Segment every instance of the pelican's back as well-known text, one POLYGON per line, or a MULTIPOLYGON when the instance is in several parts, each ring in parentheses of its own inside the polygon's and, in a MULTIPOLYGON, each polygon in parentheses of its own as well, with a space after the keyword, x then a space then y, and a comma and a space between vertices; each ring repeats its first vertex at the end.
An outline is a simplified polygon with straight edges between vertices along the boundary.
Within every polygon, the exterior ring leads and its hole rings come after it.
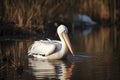
POLYGON ((39 41, 35 41, 28 50, 28 52, 29 54, 27 55, 33 55, 35 54, 46 55, 44 56, 49 55, 55 51, 56 45, 51 43, 49 43, 51 42, 47 40, 43 41, 45 40, 41 40, 39 41))

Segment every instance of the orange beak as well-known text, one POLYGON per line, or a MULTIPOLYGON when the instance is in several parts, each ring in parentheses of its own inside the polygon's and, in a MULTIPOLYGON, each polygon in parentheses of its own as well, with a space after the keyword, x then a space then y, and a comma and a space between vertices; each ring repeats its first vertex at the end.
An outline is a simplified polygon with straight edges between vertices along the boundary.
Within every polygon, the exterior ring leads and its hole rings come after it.
POLYGON ((63 32, 62 33, 63 39, 64 39, 66 44, 68 48, 72 54, 74 56, 75 56, 73 51, 71 45, 69 38, 65 31, 63 32))

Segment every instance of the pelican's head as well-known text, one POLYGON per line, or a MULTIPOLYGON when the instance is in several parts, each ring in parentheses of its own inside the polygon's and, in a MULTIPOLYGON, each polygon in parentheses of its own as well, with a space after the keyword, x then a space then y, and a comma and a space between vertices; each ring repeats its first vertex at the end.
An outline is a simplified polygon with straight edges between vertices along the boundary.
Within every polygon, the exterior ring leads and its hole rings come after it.
POLYGON ((62 25, 60 25, 57 29, 57 33, 60 34, 65 31, 65 33, 68 33, 68 30, 66 26, 62 25))
POLYGON ((58 35, 62 37, 65 43, 72 54, 74 57, 74 55, 71 45, 68 35, 67 36, 68 31, 67 27, 63 25, 60 25, 57 29, 57 31, 58 35))

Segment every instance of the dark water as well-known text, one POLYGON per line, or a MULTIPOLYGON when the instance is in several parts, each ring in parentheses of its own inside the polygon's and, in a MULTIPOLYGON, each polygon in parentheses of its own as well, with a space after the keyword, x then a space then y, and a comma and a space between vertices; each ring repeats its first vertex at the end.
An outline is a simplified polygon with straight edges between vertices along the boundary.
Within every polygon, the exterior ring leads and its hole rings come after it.
POLYGON ((41 60, 34 58, 28 57, 27 54, 27 50, 29 46, 33 43, 34 39, 28 40, 1 40, 0 43, 0 80, 120 80, 120 52, 119 54, 120 48, 120 30, 118 26, 113 26, 111 27, 107 26, 103 26, 105 27, 89 30, 88 31, 90 32, 82 32, 78 33, 74 32, 74 33, 70 35, 72 45, 75 52, 76 56, 74 56, 68 55, 67 60, 48 60, 50 61, 45 60, 41 60))

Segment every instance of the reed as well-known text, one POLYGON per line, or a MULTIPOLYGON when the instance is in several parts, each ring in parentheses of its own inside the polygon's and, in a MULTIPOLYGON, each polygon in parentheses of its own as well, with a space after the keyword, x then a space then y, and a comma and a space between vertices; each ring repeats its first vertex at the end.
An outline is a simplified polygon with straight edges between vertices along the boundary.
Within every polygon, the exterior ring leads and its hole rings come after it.
MULTIPOLYGON (((1 4, 0 13, 0 19, 1 21, 14 22, 19 26, 17 27, 27 27, 31 28, 34 24, 34 26, 38 25, 43 25, 43 26, 49 21, 53 21, 57 19, 59 20, 61 17, 64 21, 64 18, 68 18, 67 19, 71 17, 77 13, 84 14, 86 14, 94 18, 95 19, 102 21, 103 20, 107 20, 112 19, 112 22, 114 19, 114 23, 117 19, 117 14, 119 13, 117 5, 118 6, 120 5, 118 0, 2 0, 0 4, 1 4), (112 5, 114 6, 111 6, 112 5)), ((39 27, 41 26, 37 26, 39 27)), ((42 27, 41 29, 43 29, 42 27)))

